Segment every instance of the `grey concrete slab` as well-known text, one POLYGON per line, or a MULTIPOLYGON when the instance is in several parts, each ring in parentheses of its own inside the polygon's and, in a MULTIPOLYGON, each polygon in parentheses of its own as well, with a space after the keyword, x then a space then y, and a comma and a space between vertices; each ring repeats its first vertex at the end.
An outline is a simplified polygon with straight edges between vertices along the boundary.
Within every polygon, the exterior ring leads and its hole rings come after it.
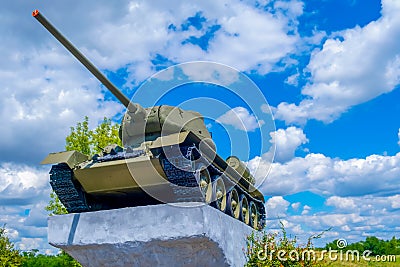
POLYGON ((246 237, 251 233, 252 229, 244 224, 209 206, 196 203, 183 203, 179 206, 166 204, 109 210, 76 214, 71 214, 49 217, 48 224, 48 238, 50 244, 66 251, 84 266, 215 266, 243 266, 245 262, 246 237))

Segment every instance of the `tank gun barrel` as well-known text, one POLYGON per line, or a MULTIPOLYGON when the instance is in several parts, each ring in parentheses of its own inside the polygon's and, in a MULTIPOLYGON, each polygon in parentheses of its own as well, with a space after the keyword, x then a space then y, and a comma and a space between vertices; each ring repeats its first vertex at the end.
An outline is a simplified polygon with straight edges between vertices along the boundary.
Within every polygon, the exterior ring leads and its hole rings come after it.
POLYGON ((135 109, 136 105, 129 105, 130 101, 122 92, 93 65, 79 50, 58 31, 38 10, 32 12, 32 16, 38 20, 58 41, 86 67, 106 88, 127 108, 131 109, 135 109))

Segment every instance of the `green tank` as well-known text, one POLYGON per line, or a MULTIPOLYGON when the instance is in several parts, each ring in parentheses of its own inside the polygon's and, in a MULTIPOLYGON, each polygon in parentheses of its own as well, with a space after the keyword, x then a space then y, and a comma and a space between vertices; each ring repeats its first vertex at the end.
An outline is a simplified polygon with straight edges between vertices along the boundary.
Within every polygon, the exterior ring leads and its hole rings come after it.
POLYGON ((53 164, 50 173, 50 184, 60 200, 69 212, 83 212, 117 208, 161 204, 159 203, 200 202, 206 203, 254 228, 259 229, 264 227, 266 214, 264 204, 264 195, 254 187, 254 178, 244 164, 237 157, 231 156, 225 161, 216 153, 215 145, 200 113, 181 109, 177 107, 165 105, 144 108, 137 103, 133 103, 117 88, 42 15, 36 9, 32 15, 91 72, 127 109, 121 123, 120 134, 123 147, 111 143, 101 153, 91 157, 76 151, 67 151, 49 154, 41 164, 53 164))

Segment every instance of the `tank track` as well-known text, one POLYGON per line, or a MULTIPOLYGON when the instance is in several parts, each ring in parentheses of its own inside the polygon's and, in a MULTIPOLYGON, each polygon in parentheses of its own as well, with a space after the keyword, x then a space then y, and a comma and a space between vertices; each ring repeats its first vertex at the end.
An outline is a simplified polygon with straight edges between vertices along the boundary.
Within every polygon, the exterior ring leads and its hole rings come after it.
POLYGON ((170 183, 171 188, 178 202, 203 202, 204 198, 199 189, 197 179, 196 179, 191 160, 190 159, 195 148, 196 147, 183 146, 178 149, 175 145, 170 147, 164 147, 164 149, 168 151, 168 160, 163 152, 162 154, 161 161, 165 175, 166 174, 167 178, 170 183))
MULTIPOLYGON (((196 158, 200 156, 200 153, 195 145, 190 146, 181 146, 179 150, 172 146, 169 148, 163 147, 168 150, 168 160, 163 152, 160 157, 164 171, 169 182, 171 182, 172 190, 177 197, 177 201, 181 202, 188 201, 204 201, 204 196, 201 195, 191 160, 192 157, 196 158)), ((240 194, 244 194, 250 202, 251 200, 257 205, 260 216, 260 224, 263 229, 266 219, 266 215, 264 203, 258 199, 256 199, 238 185, 233 186, 240 194)), ((223 173, 213 165, 213 164, 203 157, 201 157, 201 162, 205 163, 209 170, 210 174, 215 174, 211 176, 219 177, 223 173)))
POLYGON ((85 212, 90 210, 90 208, 87 204, 83 192, 78 191, 77 187, 73 182, 73 172, 66 163, 61 163, 57 165, 53 165, 50 171, 50 182, 51 186, 56 194, 67 210, 67 211, 71 213, 78 212, 85 212))

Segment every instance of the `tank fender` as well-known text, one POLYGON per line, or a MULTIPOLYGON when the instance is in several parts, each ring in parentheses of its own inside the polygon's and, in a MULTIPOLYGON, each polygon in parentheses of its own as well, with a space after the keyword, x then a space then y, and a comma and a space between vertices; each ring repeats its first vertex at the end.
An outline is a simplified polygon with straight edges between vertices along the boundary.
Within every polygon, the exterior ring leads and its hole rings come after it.
POLYGON ((193 138, 193 133, 189 132, 179 132, 181 133, 176 133, 165 136, 158 137, 157 139, 152 142, 149 148, 151 149, 165 146, 170 146, 183 143, 187 139, 191 137, 193 138))
POLYGON ((89 158, 88 156, 77 151, 62 151, 64 152, 51 153, 40 163, 43 164, 50 164, 65 163, 72 169, 77 165, 83 162, 88 160, 89 158))

